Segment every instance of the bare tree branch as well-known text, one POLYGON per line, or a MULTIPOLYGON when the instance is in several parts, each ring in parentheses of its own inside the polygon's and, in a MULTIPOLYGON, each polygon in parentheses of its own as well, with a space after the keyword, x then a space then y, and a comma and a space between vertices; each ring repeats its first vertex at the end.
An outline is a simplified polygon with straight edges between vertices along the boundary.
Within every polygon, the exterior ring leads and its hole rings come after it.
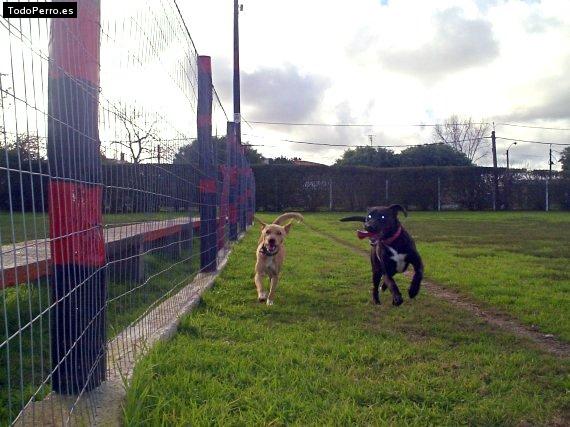
POLYGON ((445 120, 443 124, 436 125, 433 130, 432 139, 433 143, 444 143, 465 154, 469 160, 475 163, 483 158, 487 155, 486 147, 486 142, 484 138, 490 129, 489 123, 475 123, 471 117, 467 118, 461 118, 456 115, 452 115, 445 120))
POLYGON ((126 134, 127 141, 114 141, 110 144, 116 144, 128 150, 130 153, 133 163, 138 164, 144 161, 156 159, 152 145, 153 140, 157 140, 154 130, 157 120, 156 120, 148 126, 145 119, 142 114, 135 111, 128 113, 125 109, 116 113, 124 127, 126 134), (149 155, 144 157, 145 153, 149 155))

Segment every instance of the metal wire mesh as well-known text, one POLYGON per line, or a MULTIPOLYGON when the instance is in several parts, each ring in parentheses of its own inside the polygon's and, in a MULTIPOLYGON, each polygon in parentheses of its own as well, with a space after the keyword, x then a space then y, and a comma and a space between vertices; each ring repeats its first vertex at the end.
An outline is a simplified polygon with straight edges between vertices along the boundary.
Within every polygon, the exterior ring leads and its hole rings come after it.
POLYGON ((253 179, 242 148, 237 146, 233 129, 214 89, 209 126, 199 112, 199 56, 176 6, 171 0, 124 2, 80 0, 78 19, 0 19, 0 193, 0 271, 0 424, 90 423, 101 410, 96 394, 105 378, 128 374, 147 338, 173 319, 191 282, 200 289, 200 270, 213 270, 229 247, 233 228, 240 232, 253 218, 253 179), (200 139, 198 126, 213 136, 200 139), (246 221, 238 224, 237 212, 245 212, 246 221), (215 228, 202 226, 213 219, 215 228))

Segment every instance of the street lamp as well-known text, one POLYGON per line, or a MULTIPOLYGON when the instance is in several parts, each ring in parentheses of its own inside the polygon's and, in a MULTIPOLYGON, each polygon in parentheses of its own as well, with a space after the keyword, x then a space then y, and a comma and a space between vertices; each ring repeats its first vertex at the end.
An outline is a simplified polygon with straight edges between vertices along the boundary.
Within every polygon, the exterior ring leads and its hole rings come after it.
POLYGON ((506 161, 507 167, 506 165, 507 171, 509 168, 509 152, 510 148, 514 145, 518 145, 517 144, 516 140, 515 142, 511 143, 508 147, 506 151, 506 161))

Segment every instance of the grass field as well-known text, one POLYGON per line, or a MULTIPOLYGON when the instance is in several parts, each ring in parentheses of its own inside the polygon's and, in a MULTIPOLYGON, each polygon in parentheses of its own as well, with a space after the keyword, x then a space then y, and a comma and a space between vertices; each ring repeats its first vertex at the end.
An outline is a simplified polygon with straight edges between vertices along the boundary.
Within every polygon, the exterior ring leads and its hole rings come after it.
MULTIPOLYGON (((516 317, 528 325, 533 325, 543 332, 554 334, 570 342, 570 267, 570 213, 546 213, 542 212, 524 213, 495 213, 487 212, 457 213, 449 212, 439 213, 413 212, 402 221, 415 238, 426 265, 425 269, 427 278, 471 296, 486 307, 495 307, 516 317)), ((339 223, 338 218, 345 214, 308 214, 306 219, 313 227, 368 250, 367 240, 360 241, 354 236, 358 223, 339 223)))
MULTIPOLYGON (((396 309, 386 300, 380 307, 369 304, 370 271, 366 257, 332 240, 324 233, 334 233, 355 243, 354 226, 337 224, 338 215, 307 215, 308 226, 296 225, 287 243, 288 257, 275 306, 269 307, 256 303, 253 282, 254 251, 258 230, 254 228, 233 251, 228 265, 199 308, 182 320, 178 335, 169 342, 159 344, 137 365, 124 408, 126 425, 349 425, 567 425, 570 421, 570 360, 548 355, 532 343, 494 329, 469 314, 426 293, 396 309)), ((441 219, 432 214, 413 214, 406 225, 421 242, 428 276, 452 282, 455 277, 463 279, 457 288, 483 300, 492 273, 479 275, 470 264, 525 269, 527 261, 556 252, 553 243, 537 249, 524 236, 543 236, 538 229, 514 237, 521 252, 504 240, 507 232, 495 234, 502 224, 517 223, 540 228, 544 218, 533 214, 513 220, 511 216, 451 214, 441 219), (459 271, 443 275, 449 259, 456 260, 447 269, 471 268, 469 277, 459 271), (472 279, 480 282, 470 291, 469 284, 472 279), (504 255, 510 256, 508 262, 496 262, 504 255), (466 238, 456 243, 457 236, 466 238)), ((537 287, 548 311, 566 310, 537 317, 555 329, 554 319, 568 316, 568 302, 557 304, 548 293, 553 289, 564 297, 568 286, 564 268, 554 275, 564 258, 548 257, 555 260, 549 275, 550 286, 537 287)), ((556 229, 554 241, 568 230, 567 216, 550 216, 544 230, 556 229)), ((500 281, 505 289, 519 289, 519 283, 500 281)), ((498 299, 487 303, 506 309, 510 306, 498 299)), ((567 336, 567 331, 559 327, 560 335, 567 336)))

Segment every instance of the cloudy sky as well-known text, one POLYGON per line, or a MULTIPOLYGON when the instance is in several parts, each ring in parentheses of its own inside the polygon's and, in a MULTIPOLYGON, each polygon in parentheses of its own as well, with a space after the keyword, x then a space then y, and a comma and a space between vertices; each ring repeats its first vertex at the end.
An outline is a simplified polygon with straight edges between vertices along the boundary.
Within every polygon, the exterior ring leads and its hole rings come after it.
MULTIPOLYGON (((413 1, 409 0, 291 0, 287 1, 243 0, 244 10, 240 15, 242 86, 242 112, 245 119, 251 121, 331 123, 367 123, 375 126, 358 128, 274 126, 258 124, 243 125, 244 141, 265 146, 257 148, 266 156, 299 156, 308 160, 331 163, 342 153, 342 149, 286 143, 283 139, 354 145, 366 144, 371 133, 375 145, 398 145, 430 142, 431 129, 408 126, 419 123, 438 123, 453 113, 480 120, 570 129, 570 1, 562 0, 472 0, 413 1)), ((178 1, 200 54, 212 55, 214 82, 227 109, 231 112, 232 0, 178 1)), ((570 143, 570 131, 516 128, 496 125, 497 136, 552 142, 570 143)), ((510 152, 514 166, 548 167, 548 146, 520 143, 510 152)), ((498 141, 499 162, 504 164, 507 141, 498 141)))

